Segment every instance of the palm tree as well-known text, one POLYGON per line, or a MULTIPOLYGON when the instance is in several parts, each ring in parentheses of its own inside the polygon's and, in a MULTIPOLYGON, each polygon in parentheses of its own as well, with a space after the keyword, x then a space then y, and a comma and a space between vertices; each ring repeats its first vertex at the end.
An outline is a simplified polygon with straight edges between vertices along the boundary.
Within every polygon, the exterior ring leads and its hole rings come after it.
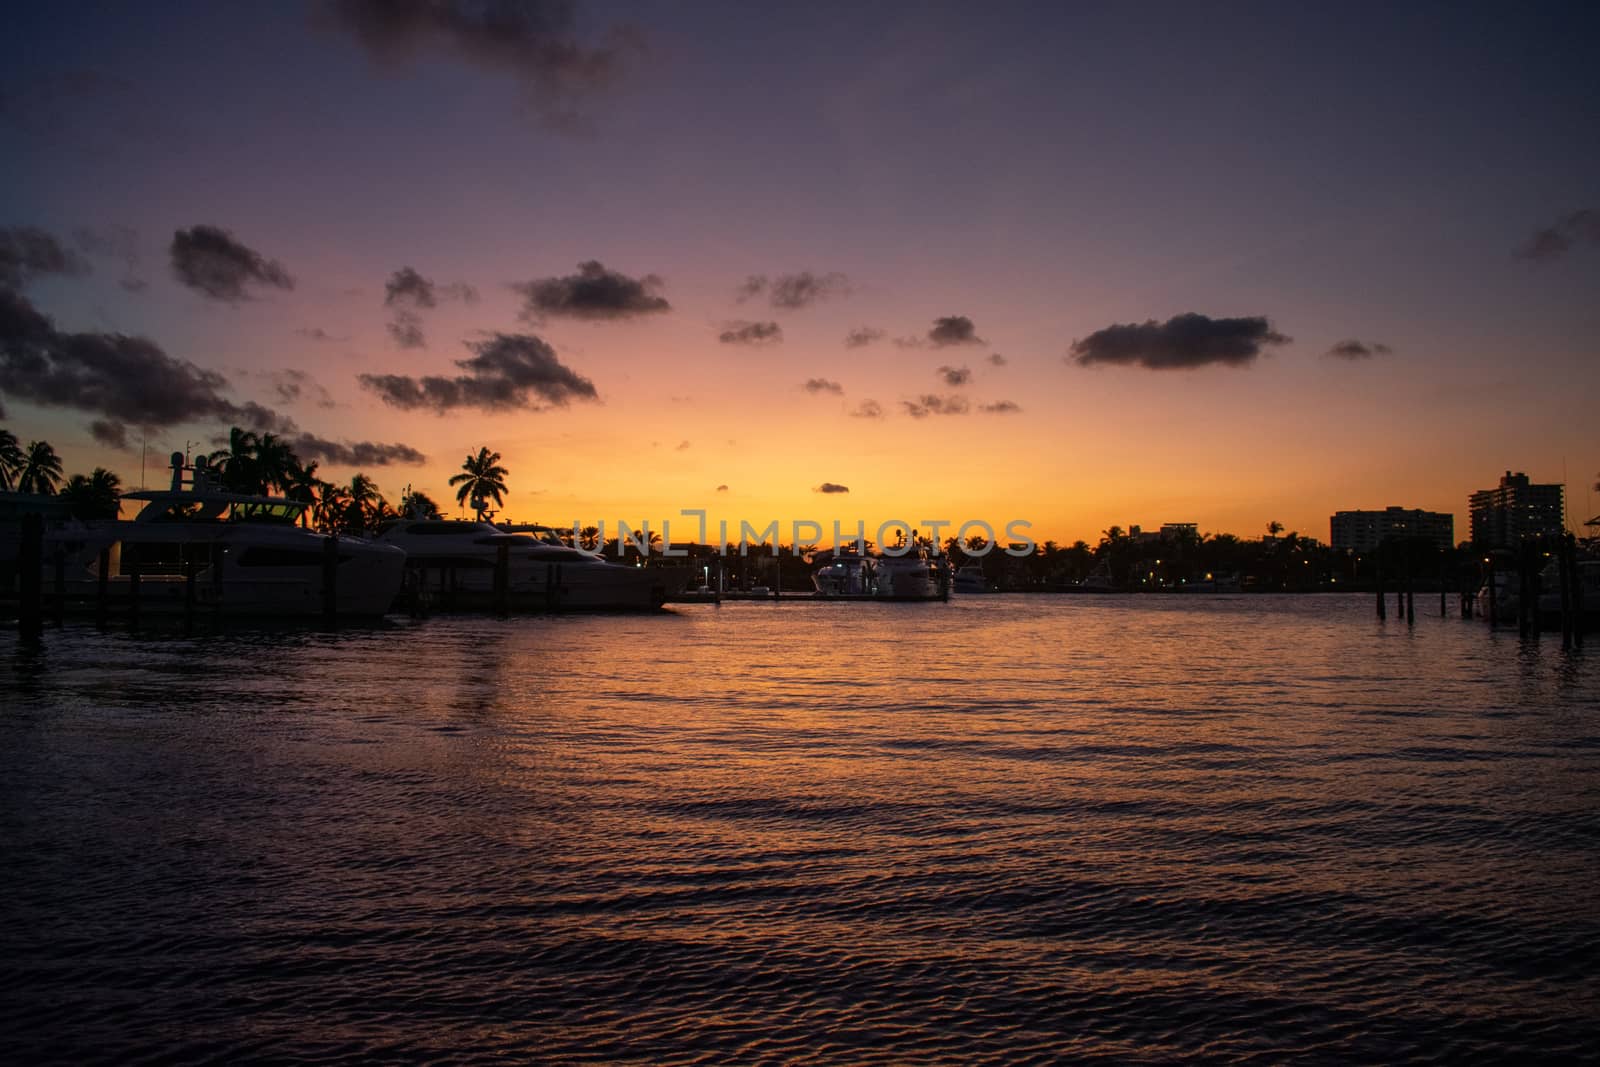
POLYGON ((492 451, 482 446, 476 456, 469 455, 463 464, 463 473, 452 476, 448 481, 451 486, 459 485, 457 496, 458 505, 464 504, 470 497, 480 522, 486 517, 487 502, 491 497, 497 506, 503 506, 503 496, 507 491, 505 480, 510 472, 498 465, 502 454, 492 451))
POLYGON ((255 475, 257 482, 256 492, 265 492, 273 490, 283 491, 288 488, 298 467, 297 457, 289 445, 275 434, 269 432, 262 435, 255 450, 255 475))
POLYGON ((289 474, 284 487, 284 494, 287 499, 308 505, 301 513, 300 518, 302 526, 308 526, 321 488, 326 484, 316 477, 317 461, 305 465, 295 464, 289 474))
POLYGON ((103 468, 96 467, 90 476, 75 474, 68 480, 61 493, 73 517, 80 519, 114 519, 118 515, 120 500, 121 484, 119 476, 103 468))
POLYGON ((349 493, 344 487, 324 482, 319 485, 318 500, 313 510, 317 529, 324 533, 334 533, 339 532, 348 503, 349 493))
POLYGON ((579 544, 584 550, 595 551, 600 547, 600 528, 591 525, 583 527, 579 532, 579 544))
POLYGON ((423 519, 437 519, 442 516, 438 505, 426 493, 408 488, 402 495, 398 509, 400 515, 423 519))
POLYGON ((1283 524, 1275 520, 1268 523, 1268 532, 1270 537, 1275 538, 1284 530, 1283 524))
POLYGON ((258 456, 261 440, 253 433, 233 426, 230 431, 227 447, 209 454, 207 460, 209 465, 221 471, 218 480, 222 488, 239 493, 259 493, 263 489, 258 456))
POLYGON ((25 459, 15 435, 8 430, 0 429, 0 490, 11 490, 14 480, 25 464, 25 459))
POLYGON ((344 514, 341 531, 359 534, 380 519, 386 506, 375 482, 363 473, 357 473, 353 477, 346 491, 344 514))
POLYGON ((23 467, 17 482, 19 492, 53 496, 62 477, 62 463, 54 448, 45 441, 33 441, 28 446, 23 467))

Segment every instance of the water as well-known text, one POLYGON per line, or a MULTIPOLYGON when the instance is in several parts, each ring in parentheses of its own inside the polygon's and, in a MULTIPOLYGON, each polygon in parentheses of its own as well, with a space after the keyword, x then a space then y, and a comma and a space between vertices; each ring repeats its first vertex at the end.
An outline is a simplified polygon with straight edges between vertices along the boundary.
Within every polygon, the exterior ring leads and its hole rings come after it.
POLYGON ((682 607, 663 617, 446 619, 335 634, 240 630, 202 639, 65 629, 33 653, 2 636, 0 1034, 8 1062, 491 1060, 624 1063, 1123 1062, 1194 1056, 1235 1061, 1595 1057, 1600 1029, 1600 647, 1579 656, 1454 619, 1378 623, 1366 598, 999 597, 930 605, 744 603, 682 607))

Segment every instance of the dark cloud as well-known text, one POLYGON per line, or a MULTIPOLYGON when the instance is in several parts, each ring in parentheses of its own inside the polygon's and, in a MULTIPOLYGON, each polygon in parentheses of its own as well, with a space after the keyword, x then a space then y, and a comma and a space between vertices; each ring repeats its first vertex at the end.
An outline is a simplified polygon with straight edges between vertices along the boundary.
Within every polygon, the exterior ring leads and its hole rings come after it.
POLYGON ((901 401, 907 414, 914 418, 922 418, 932 415, 966 415, 969 411, 969 404, 966 398, 958 395, 944 395, 925 394, 913 401, 901 401))
POLYGON ((305 371, 289 368, 281 371, 269 372, 264 375, 271 384, 279 401, 287 406, 309 401, 319 408, 332 408, 338 406, 328 391, 305 371))
POLYGON ((721 484, 717 486, 715 491, 719 493, 725 493, 729 491, 729 486, 726 484, 721 484))
POLYGON ((1368 344, 1355 339, 1347 339, 1333 346, 1324 354, 1327 356, 1352 361, 1392 354, 1392 348, 1385 344, 1375 342, 1368 344))
POLYGON ((1072 342, 1070 358, 1085 366, 1096 363, 1133 364, 1156 370, 1193 368, 1210 364, 1245 365, 1253 362, 1267 345, 1286 344, 1292 339, 1274 330, 1265 317, 1214 318, 1191 312, 1172 317, 1163 324, 1150 319, 1141 324, 1116 324, 1072 342))
POLYGON ((557 126, 574 125, 581 105, 616 81, 632 55, 642 50, 642 39, 636 30, 624 27, 612 28, 601 45, 588 45, 576 36, 576 5, 569 0, 533 0, 486 2, 470 0, 324 0, 325 22, 353 35, 376 63, 395 69, 423 57, 444 56, 490 72, 511 74, 522 84, 529 107, 557 126))
POLYGON ((468 304, 476 303, 478 292, 471 286, 461 282, 439 286, 408 265, 395 271, 386 282, 384 306, 394 310, 394 317, 387 325, 387 331, 400 348, 421 348, 426 346, 420 311, 434 308, 442 300, 458 300, 468 304))
POLYGON ((1022 411, 1021 406, 1012 401, 1004 400, 993 403, 980 405, 978 411, 987 414, 1016 414, 1022 411))
POLYGON ((127 451, 131 448, 128 438, 128 427, 123 423, 114 420, 94 419, 89 425, 90 433, 98 443, 115 449, 127 451))
POLYGON ((965 316, 950 316, 937 319, 926 335, 928 343, 935 347, 944 347, 954 345, 980 345, 985 343, 975 332, 975 326, 971 319, 965 316))
POLYGON ((884 417, 884 413, 880 404, 872 399, 863 399, 850 414, 853 417, 876 419, 884 417))
POLYGON ((399 464, 423 464, 427 458, 423 453, 405 444, 362 441, 356 442, 337 442, 306 433, 300 433, 289 438, 290 446, 303 462, 315 461, 344 466, 365 467, 399 464))
POLYGON ((845 339, 845 347, 850 348, 863 347, 874 343, 882 339, 885 335, 883 330, 875 327, 865 326, 851 330, 845 339))
POLYGON ((676 447, 675 451, 685 451, 692 447, 690 440, 684 439, 676 447))
POLYGON ((75 252, 63 246, 52 234, 34 227, 0 228, 0 286, 13 289, 19 289, 40 275, 63 275, 74 276, 88 273, 90 269, 88 262, 75 252))
POLYGON ((852 289, 847 275, 836 272, 817 275, 808 270, 796 273, 781 275, 770 281, 766 275, 752 275, 737 289, 737 298, 740 303, 765 293, 772 307, 782 310, 799 310, 831 297, 848 295, 852 289))
POLYGON ((413 349, 427 347, 420 317, 416 313, 401 309, 386 326, 387 331, 397 346, 404 349, 413 349))
POLYGON ((830 393, 841 396, 845 393, 841 383, 821 378, 813 378, 806 381, 801 388, 812 394, 830 393))
POLYGON ((288 290, 295 288, 293 280, 279 263, 270 260, 236 240, 230 232, 213 226, 199 225, 187 230, 176 230, 169 249, 173 274, 180 282, 211 299, 229 303, 237 303, 251 298, 249 286, 268 286, 288 290))
POLYGON ((939 374, 947 386, 954 387, 960 387, 970 383, 972 376, 972 372, 969 367, 964 366, 957 368, 942 364, 938 369, 939 374))
POLYGON ((229 420, 254 429, 282 430, 293 422, 253 402, 239 404, 225 397, 226 380, 222 375, 166 354, 157 344, 145 338, 111 333, 75 333, 61 331, 20 294, 0 287, 0 393, 40 405, 81 411, 132 425, 163 426, 204 419, 229 420))
POLYGON ((1567 215, 1550 226, 1537 230, 1514 253, 1515 257, 1538 262, 1547 262, 1561 259, 1579 244, 1600 245, 1600 212, 1592 209, 1581 209, 1567 215))
POLYGON ((823 482, 812 491, 825 494, 838 494, 847 493, 850 491, 848 487, 840 484, 829 482, 823 482))
POLYGON ((741 320, 726 323, 718 338, 721 343, 749 345, 760 345, 781 343, 783 339, 781 327, 775 322, 750 322, 741 320))
POLYGON ((378 394, 384 402, 404 410, 431 409, 440 414, 457 409, 474 409, 490 412, 517 410, 541 411, 546 406, 565 406, 574 399, 594 401, 599 398, 593 383, 562 364, 549 344, 536 336, 495 334, 488 340, 465 345, 475 355, 455 363, 468 373, 452 377, 361 374, 358 379, 364 387, 378 394))
POLYGON ((999 352, 993 352, 987 358, 989 363, 995 366, 1005 366, 1008 362, 1007 358, 999 352))
POLYGON ((511 288, 522 296, 525 302, 520 317, 526 321, 537 322, 552 316, 594 320, 617 319, 670 311, 672 305, 655 291, 664 283, 659 276, 651 274, 635 279, 607 269, 599 261, 588 261, 579 265, 578 274, 512 283, 511 288))

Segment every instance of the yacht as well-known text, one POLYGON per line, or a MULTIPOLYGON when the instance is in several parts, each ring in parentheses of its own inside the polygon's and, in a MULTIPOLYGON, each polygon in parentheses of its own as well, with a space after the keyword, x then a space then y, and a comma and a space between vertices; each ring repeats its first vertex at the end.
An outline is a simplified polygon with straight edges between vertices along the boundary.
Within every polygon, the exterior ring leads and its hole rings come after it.
POLYGON ((506 556, 504 606, 512 610, 634 610, 659 608, 667 599, 663 572, 607 561, 598 553, 566 545, 554 528, 536 525, 500 526, 487 521, 412 517, 393 521, 380 529, 377 540, 405 551, 409 588, 414 595, 437 607, 483 609, 497 605, 496 575, 502 549, 506 556))
POLYGON ((387 612, 401 585, 405 557, 399 550, 355 537, 321 535, 296 525, 308 505, 277 497, 233 493, 214 488, 203 456, 189 468, 182 453, 173 453, 171 489, 128 492, 121 499, 144 502, 134 520, 70 521, 47 532, 44 547, 46 591, 59 581, 67 606, 82 610, 102 603, 123 612, 134 610, 156 614, 203 612, 234 616, 312 617, 326 615, 330 606, 338 616, 377 617, 387 612), (324 583, 332 563, 332 586, 324 583))
POLYGON ((848 549, 836 553, 812 574, 817 597, 837 599, 931 600, 947 600, 950 584, 948 568, 943 559, 931 557, 921 548, 902 555, 865 556, 848 549))
POLYGON ((961 594, 983 594, 997 591, 987 580, 980 566, 975 564, 968 564, 955 571, 952 587, 954 592, 961 594))

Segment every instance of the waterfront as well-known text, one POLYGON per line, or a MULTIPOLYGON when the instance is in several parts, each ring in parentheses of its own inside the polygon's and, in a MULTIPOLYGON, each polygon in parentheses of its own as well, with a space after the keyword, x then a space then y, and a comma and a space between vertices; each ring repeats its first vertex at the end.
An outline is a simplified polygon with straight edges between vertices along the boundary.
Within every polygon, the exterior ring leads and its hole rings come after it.
POLYGON ((9 918, 0 937, 0 1024, 17 1061, 497 1059, 549 1062, 1028 1062, 1205 1058, 1405 1060, 1593 1055, 1600 1007, 1600 669, 1593 658, 1454 618, 1378 623, 1369 597, 984 597, 928 605, 761 603, 679 606, 660 616, 449 618, 338 632, 238 629, 196 638, 69 627, 29 650, 5 634, 0 800, 9 918))

